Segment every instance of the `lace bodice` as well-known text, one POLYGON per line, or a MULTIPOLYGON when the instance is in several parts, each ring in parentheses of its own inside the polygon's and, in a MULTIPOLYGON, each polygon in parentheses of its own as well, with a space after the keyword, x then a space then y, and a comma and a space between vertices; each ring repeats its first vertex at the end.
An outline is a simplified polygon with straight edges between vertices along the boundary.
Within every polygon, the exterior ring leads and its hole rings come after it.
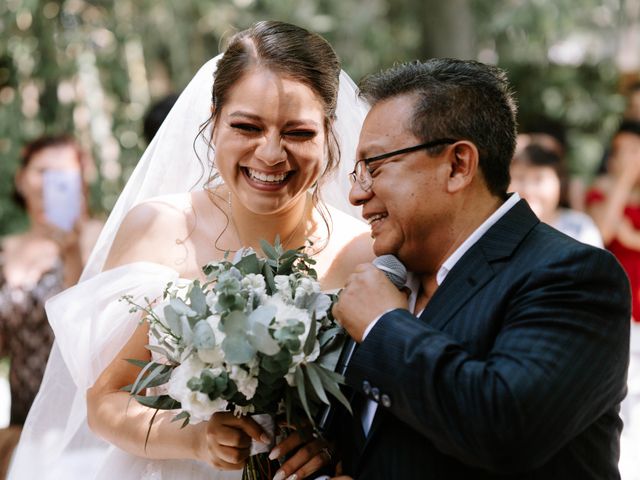
POLYGON ((44 307, 45 302, 51 297, 63 290, 63 267, 61 261, 57 261, 53 267, 42 275, 36 284, 29 287, 12 287, 8 285, 4 273, 4 254, 0 250, 0 354, 11 358, 11 365, 9 378, 11 393, 11 407, 10 424, 15 425, 22 425, 39 389, 54 338, 53 332, 48 322, 44 307))

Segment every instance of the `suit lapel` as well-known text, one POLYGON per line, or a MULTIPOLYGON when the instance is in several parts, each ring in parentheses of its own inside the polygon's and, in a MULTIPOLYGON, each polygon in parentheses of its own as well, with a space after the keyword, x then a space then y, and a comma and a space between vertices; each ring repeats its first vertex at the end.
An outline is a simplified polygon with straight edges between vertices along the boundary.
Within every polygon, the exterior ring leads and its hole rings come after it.
POLYGON ((524 200, 520 200, 481 237, 463 256, 455 265, 444 281, 437 289, 420 318, 429 322, 434 328, 441 329, 450 321, 460 308, 464 305, 493 278, 499 267, 496 263, 511 256, 523 239, 539 221, 528 205, 524 200))

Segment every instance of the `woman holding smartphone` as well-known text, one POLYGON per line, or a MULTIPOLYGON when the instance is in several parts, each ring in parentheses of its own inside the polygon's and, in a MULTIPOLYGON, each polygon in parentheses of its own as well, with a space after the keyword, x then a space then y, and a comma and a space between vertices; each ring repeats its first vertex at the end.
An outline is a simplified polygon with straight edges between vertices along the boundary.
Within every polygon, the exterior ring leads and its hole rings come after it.
POLYGON ((11 399, 10 428, 0 433, 0 478, 4 478, 4 470, 33 400, 39 388, 53 340, 53 334, 46 317, 44 306, 47 299, 77 281, 82 269, 83 261, 97 236, 102 223, 88 218, 86 203, 86 190, 82 175, 82 151, 70 136, 41 137, 26 145, 22 153, 21 164, 15 178, 15 199, 26 211, 30 224, 26 231, 4 237, 0 241, 0 355, 9 357, 11 361, 9 379, 11 399))

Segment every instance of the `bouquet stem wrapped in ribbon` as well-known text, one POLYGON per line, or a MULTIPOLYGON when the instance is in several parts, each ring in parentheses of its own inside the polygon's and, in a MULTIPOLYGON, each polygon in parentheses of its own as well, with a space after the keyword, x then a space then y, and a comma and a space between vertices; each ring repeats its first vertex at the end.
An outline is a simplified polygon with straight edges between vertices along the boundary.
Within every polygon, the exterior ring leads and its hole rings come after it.
MULTIPOLYGON (((207 281, 182 281, 167 285, 162 299, 146 299, 139 303, 129 295, 122 298, 132 305, 131 312, 143 312, 142 321, 149 323, 151 361, 128 360, 142 368, 134 384, 126 388, 139 403, 160 410, 177 410, 175 420, 183 420, 183 426, 208 420, 215 412, 232 411, 238 416, 264 413, 286 419, 287 425, 315 427, 318 413, 334 397, 350 410, 349 404, 339 388, 345 379, 334 371, 345 333, 331 317, 332 296, 322 292, 313 267, 314 261, 301 249, 284 251, 277 240, 275 246, 260 242, 266 257, 260 257, 251 249, 240 250, 233 261, 224 260, 207 264, 203 269, 207 281)), ((245 468, 244 478, 268 478, 257 471, 266 466, 252 457, 245 468)))

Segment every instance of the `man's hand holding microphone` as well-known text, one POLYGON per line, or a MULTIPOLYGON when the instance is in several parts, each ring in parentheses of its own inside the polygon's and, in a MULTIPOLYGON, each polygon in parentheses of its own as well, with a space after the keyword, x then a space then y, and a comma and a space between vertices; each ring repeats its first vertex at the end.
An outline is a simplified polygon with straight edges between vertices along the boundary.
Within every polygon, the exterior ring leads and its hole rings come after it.
POLYGON ((403 288, 406 282, 407 275, 406 268, 397 258, 391 255, 384 255, 375 259, 373 263, 359 265, 347 280, 345 287, 341 290, 338 301, 333 305, 332 314, 358 344, 362 341, 368 326, 386 312, 398 308, 408 308, 408 298, 403 288))

